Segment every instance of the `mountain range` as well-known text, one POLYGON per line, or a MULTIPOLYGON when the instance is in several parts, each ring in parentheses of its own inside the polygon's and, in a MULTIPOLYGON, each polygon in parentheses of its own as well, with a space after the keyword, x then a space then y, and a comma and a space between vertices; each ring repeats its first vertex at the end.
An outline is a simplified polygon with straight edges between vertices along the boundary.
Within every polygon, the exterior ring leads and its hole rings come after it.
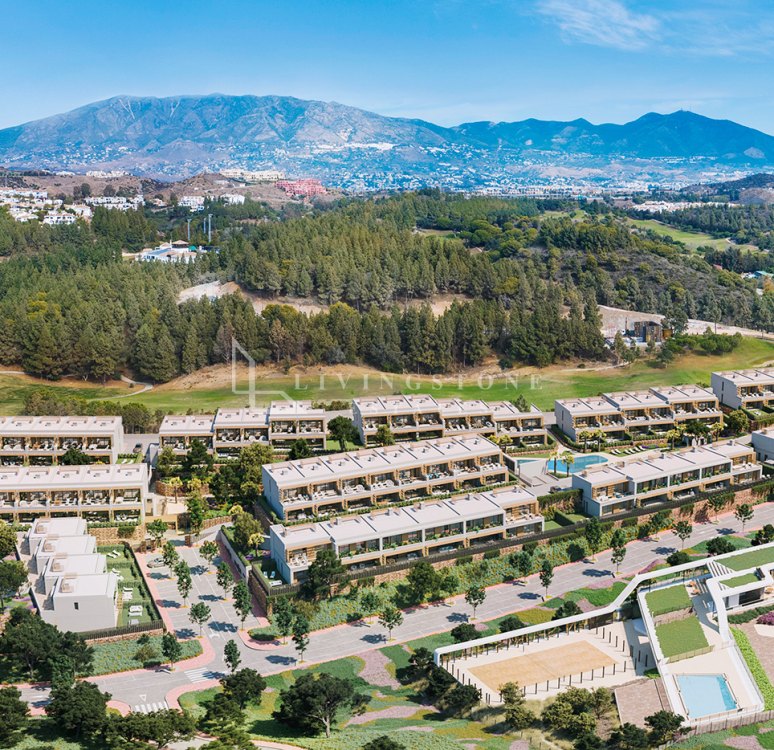
POLYGON ((472 122, 446 128, 423 120, 388 117, 333 102, 310 101, 280 96, 235 96, 214 94, 160 98, 120 96, 84 106, 66 113, 0 130, 0 164, 13 168, 71 169, 120 168, 142 175, 173 179, 229 166, 283 169, 292 174, 317 176, 343 187, 380 180, 385 187, 393 183, 442 184, 464 187, 470 184, 546 177, 605 181, 611 177, 657 181, 666 175, 685 177, 708 169, 719 175, 764 170, 774 164, 774 137, 731 121, 713 119, 685 111, 663 114, 649 113, 627 124, 593 124, 582 118, 567 122, 530 119, 517 122, 472 122))

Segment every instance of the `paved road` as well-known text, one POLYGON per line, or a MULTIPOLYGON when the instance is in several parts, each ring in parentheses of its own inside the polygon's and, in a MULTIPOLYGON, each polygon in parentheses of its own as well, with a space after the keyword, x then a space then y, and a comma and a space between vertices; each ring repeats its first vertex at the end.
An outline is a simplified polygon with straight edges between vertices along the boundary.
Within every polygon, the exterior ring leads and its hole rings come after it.
MULTIPOLYGON (((171 673, 165 669, 151 670, 93 678, 100 688, 133 707, 162 706, 169 691, 190 686, 225 672, 221 654, 225 643, 231 636, 240 645, 243 666, 249 666, 264 674, 281 672, 296 665, 296 652, 291 644, 255 650, 244 645, 236 633, 238 622, 230 601, 223 601, 213 573, 206 573, 207 567, 196 550, 180 546, 181 555, 194 569, 194 590, 189 602, 204 601, 213 608, 213 619, 204 631, 215 652, 207 663, 187 672, 181 668, 171 673)), ((312 634, 305 663, 321 662, 358 654, 385 645, 386 632, 379 625, 350 624, 312 634)), ((393 632, 394 643, 403 642, 450 629, 457 623, 466 621, 471 611, 461 596, 444 604, 429 605, 406 613, 404 624, 393 632)), ((524 583, 501 584, 489 589, 486 601, 477 609, 477 620, 484 621, 532 607, 541 602, 543 590, 534 574, 524 583)), ((600 582, 613 582, 609 551, 597 555, 596 562, 582 561, 557 568, 549 595, 555 596, 600 582)), ((662 558, 679 548, 679 541, 670 531, 653 540, 631 542, 620 575, 630 575, 643 570, 656 559, 662 558)), ((180 635, 193 635, 187 609, 180 605, 174 582, 166 577, 166 572, 153 571, 163 605, 180 635)), ((719 534, 741 530, 741 524, 729 513, 716 523, 694 524, 694 533, 685 545, 690 546, 719 534)), ((754 520, 747 524, 747 531, 774 522, 774 503, 756 506, 754 520)), ((23 693, 28 700, 38 702, 45 699, 45 692, 28 690, 23 693)))

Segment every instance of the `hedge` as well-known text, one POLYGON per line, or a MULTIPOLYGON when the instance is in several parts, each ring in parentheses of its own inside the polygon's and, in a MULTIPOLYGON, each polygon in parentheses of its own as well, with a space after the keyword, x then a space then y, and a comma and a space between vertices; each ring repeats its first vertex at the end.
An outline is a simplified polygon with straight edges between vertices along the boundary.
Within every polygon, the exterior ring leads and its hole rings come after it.
POLYGON ((757 619, 760 616, 769 612, 774 611, 774 604, 766 607, 759 607, 745 611, 741 613, 727 616, 728 622, 733 625, 738 625, 747 623, 757 619))
POLYGON ((751 673, 764 700, 764 710, 774 710, 774 687, 771 683, 768 676, 752 646, 746 634, 740 628, 732 628, 732 632, 738 647, 751 673))

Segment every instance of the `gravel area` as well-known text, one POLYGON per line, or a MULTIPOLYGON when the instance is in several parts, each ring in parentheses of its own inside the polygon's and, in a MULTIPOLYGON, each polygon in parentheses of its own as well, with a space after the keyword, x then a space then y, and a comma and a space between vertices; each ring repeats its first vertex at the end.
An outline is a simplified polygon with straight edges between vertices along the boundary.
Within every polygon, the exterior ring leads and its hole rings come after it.
POLYGON ((401 686, 396 678, 387 671, 387 665, 391 663, 389 659, 378 650, 369 650, 360 655, 364 662, 363 668, 359 674, 365 681, 372 685, 378 685, 397 689, 401 686))
POLYGON ((727 739, 724 744, 737 750, 761 750, 761 746, 756 737, 754 736, 734 736, 727 739))
POLYGON ((347 722, 347 726, 363 724, 380 719, 407 719, 416 713, 419 709, 415 706, 394 706, 353 717, 347 722))

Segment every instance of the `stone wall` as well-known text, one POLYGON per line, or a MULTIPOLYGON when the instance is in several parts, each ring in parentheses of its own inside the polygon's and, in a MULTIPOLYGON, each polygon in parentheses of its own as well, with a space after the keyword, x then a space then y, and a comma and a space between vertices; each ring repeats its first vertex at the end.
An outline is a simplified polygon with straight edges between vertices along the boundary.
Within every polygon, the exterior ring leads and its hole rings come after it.
POLYGON ((88 528, 88 533, 96 538, 98 546, 111 545, 116 545, 126 542, 135 549, 143 543, 146 533, 145 528, 145 524, 141 523, 133 528, 132 536, 126 537, 119 536, 119 527, 94 527, 88 528))

